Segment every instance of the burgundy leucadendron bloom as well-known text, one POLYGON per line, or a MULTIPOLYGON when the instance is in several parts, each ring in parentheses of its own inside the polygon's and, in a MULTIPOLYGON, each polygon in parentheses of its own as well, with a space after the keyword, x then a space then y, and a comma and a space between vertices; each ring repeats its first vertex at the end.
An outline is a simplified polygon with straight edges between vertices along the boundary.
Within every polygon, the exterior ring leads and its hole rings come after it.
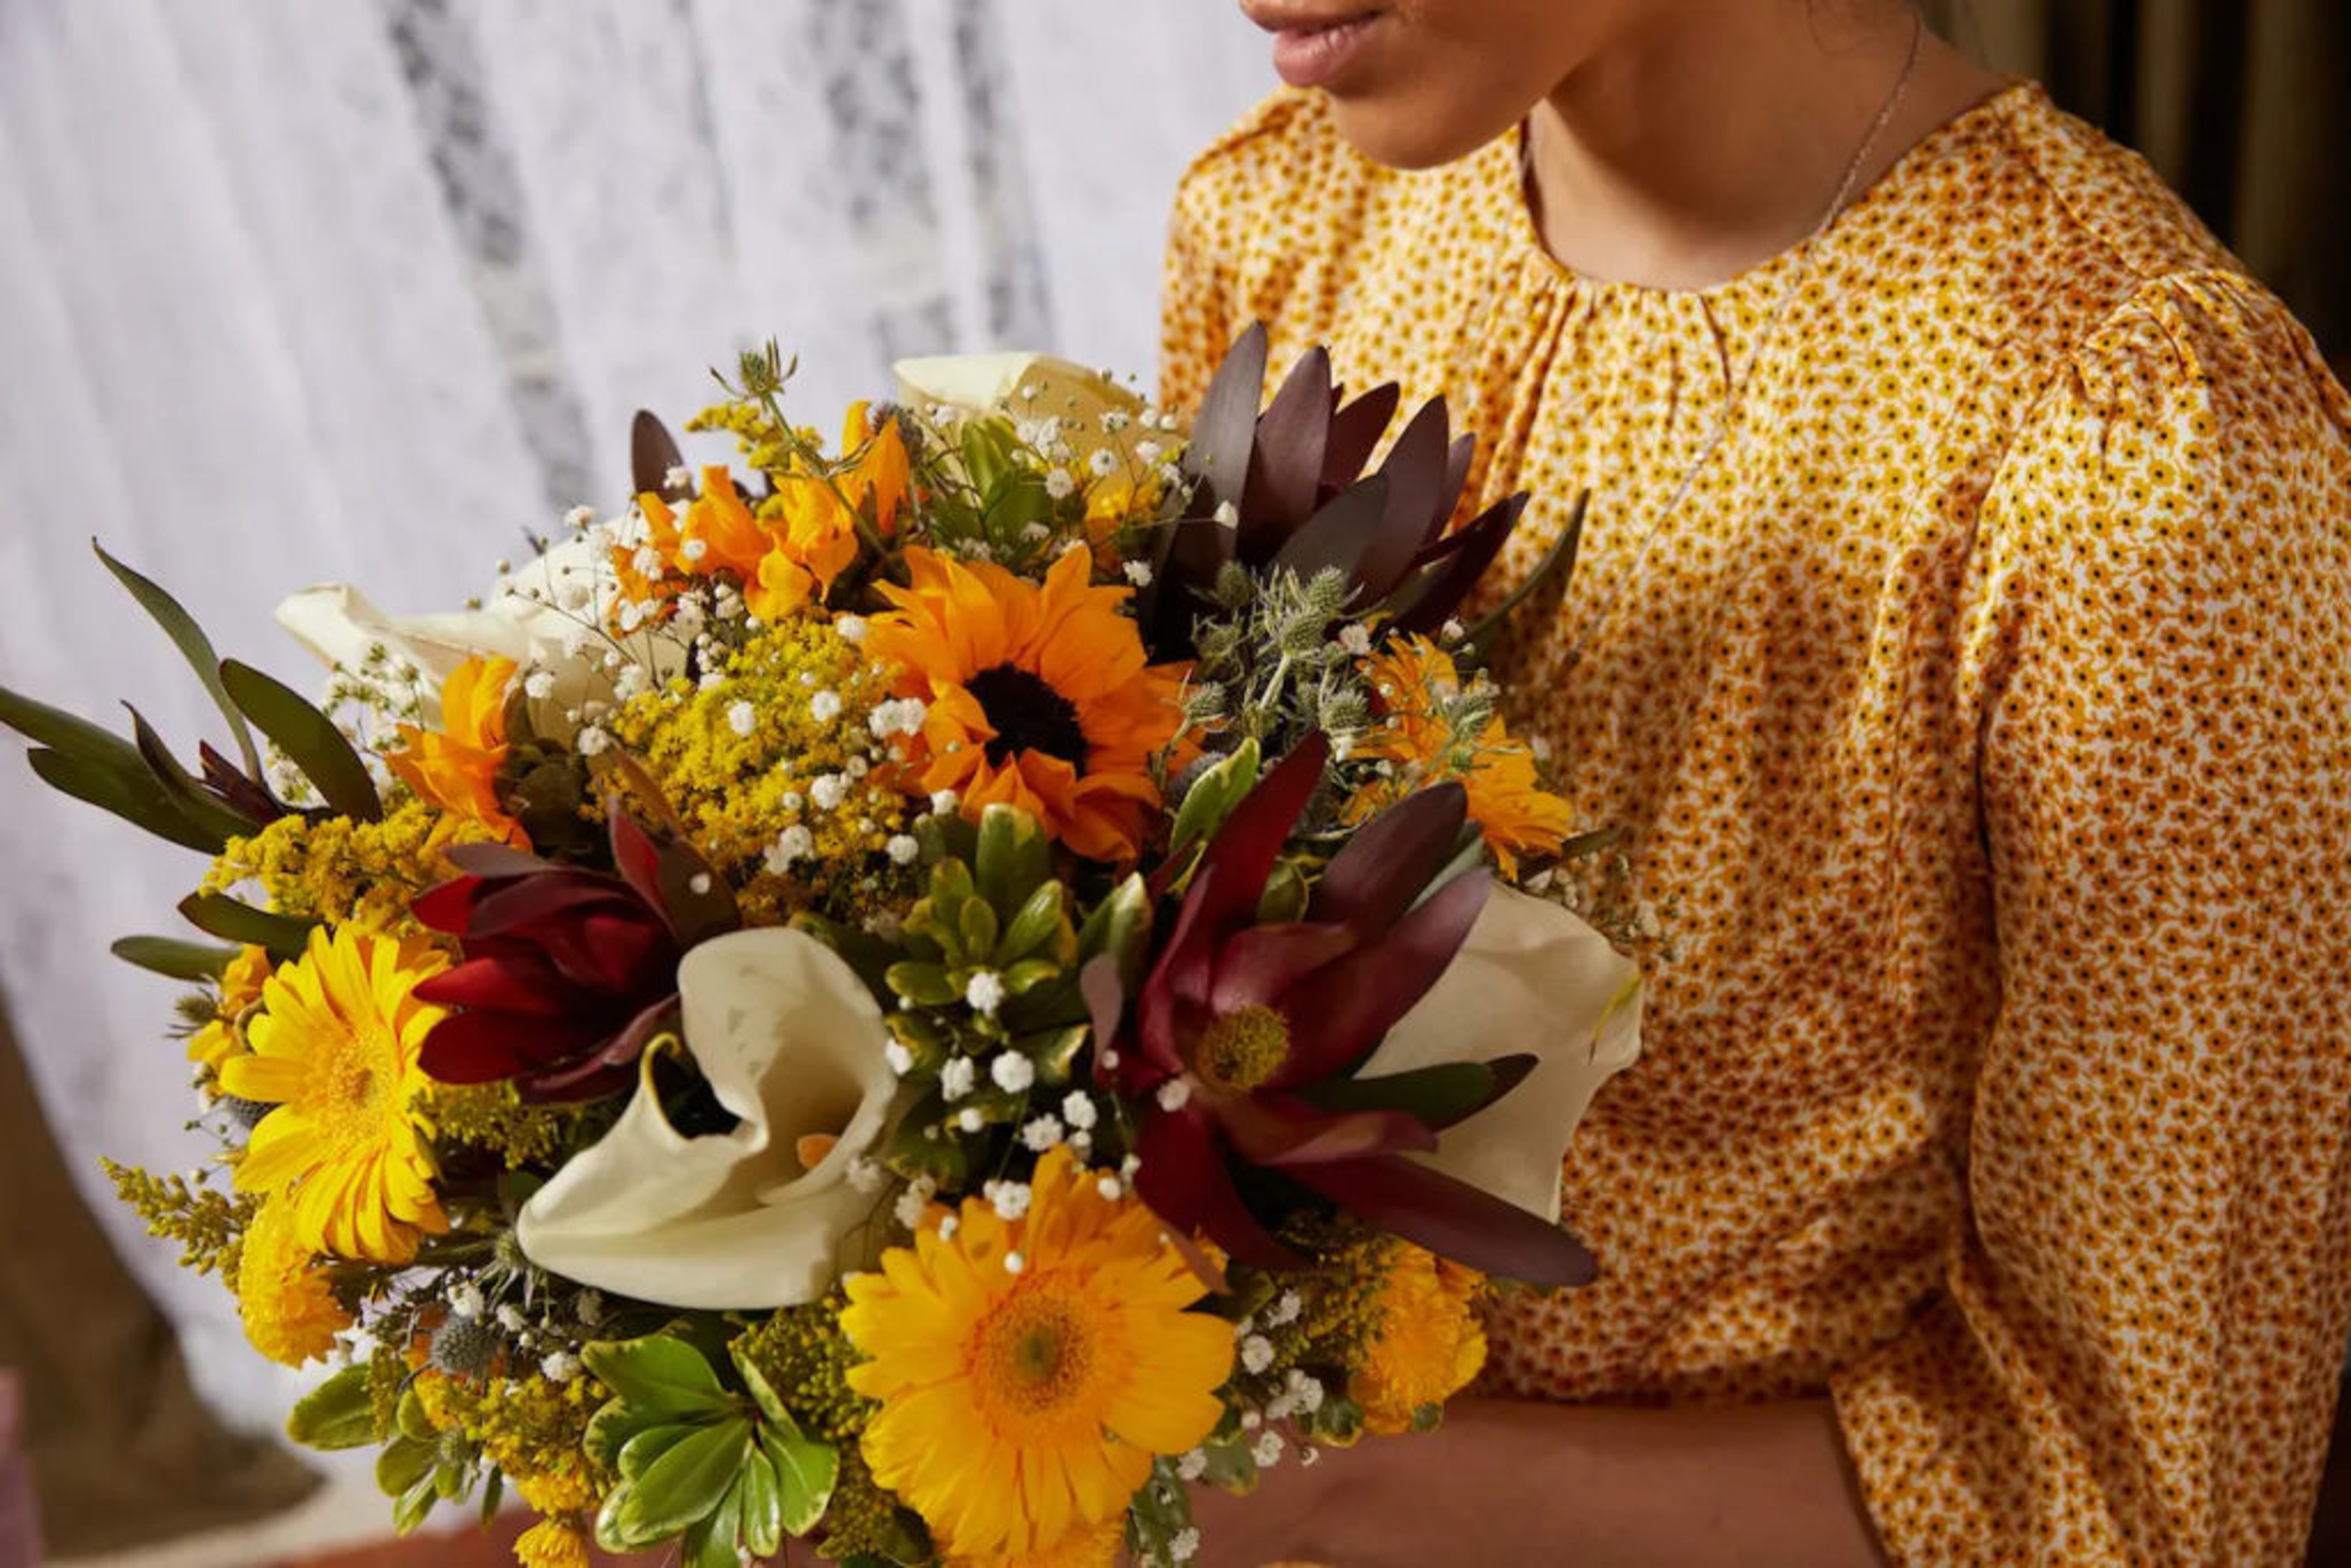
POLYGON ((616 810, 609 827, 617 875, 561 864, 493 843, 454 847, 447 856, 465 875, 429 891, 413 906, 423 925, 459 937, 464 961, 418 987, 419 999, 454 1009, 428 1033, 420 1058, 426 1073, 446 1083, 512 1081, 527 1102, 572 1102, 598 1098, 630 1087, 644 1044, 674 1015, 679 962, 687 947, 737 923, 730 890, 690 849, 656 844, 642 827, 616 810))
POLYGON ((1453 961, 1488 896, 1491 873, 1479 867, 1441 880, 1464 838, 1465 801, 1458 784, 1420 791, 1357 831, 1327 866, 1299 921, 1260 925, 1257 912, 1270 875, 1328 765, 1329 743, 1318 733, 1302 741, 1246 796, 1203 854, 1166 941, 1144 977, 1130 1018, 1113 960, 1095 960, 1082 977, 1097 1030, 1097 1073, 1140 1105, 1138 1192, 1172 1226, 1202 1232, 1240 1260, 1278 1268, 1298 1261, 1249 1207, 1234 1166, 1274 1170, 1385 1230, 1487 1272, 1540 1285, 1583 1284, 1593 1272, 1591 1258, 1571 1235, 1540 1217, 1407 1157, 1436 1147, 1438 1132, 1490 1103, 1532 1069, 1531 1055, 1456 1063, 1380 1078, 1355 1076, 1363 1061, 1453 961))

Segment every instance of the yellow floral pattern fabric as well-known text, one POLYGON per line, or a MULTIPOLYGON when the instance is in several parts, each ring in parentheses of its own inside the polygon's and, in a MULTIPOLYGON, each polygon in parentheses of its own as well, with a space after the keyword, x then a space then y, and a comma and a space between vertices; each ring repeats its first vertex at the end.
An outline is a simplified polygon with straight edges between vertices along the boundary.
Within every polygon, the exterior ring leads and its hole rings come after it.
POLYGON ((1592 493, 1581 567, 1555 620, 1507 650, 1512 726, 1548 737, 1578 822, 1618 824, 1679 948, 1652 967, 1644 1061, 1604 1089, 1569 1153, 1565 1208, 1602 1262, 1598 1284, 1547 1301, 1510 1294, 1493 1322, 1491 1384, 1552 1399, 1758 1399, 1830 1391, 1886 1551, 1899 1562, 2294 1562, 2308 1527, 2351 1300, 2351 404, 2282 306, 2241 272, 2142 164, 2019 83, 1935 131, 1856 200, 1803 264, 1783 256, 1703 292, 1583 279, 1543 251, 1520 191, 1514 138, 1431 172, 1382 171, 1346 149, 1314 97, 1278 94, 1200 158, 1181 189, 1171 245, 1164 397, 1188 408, 1228 340, 1253 318, 1273 324, 1277 364, 1323 340, 1352 387, 1399 379, 1409 400, 1442 392, 1482 441, 1471 501, 1527 486, 1536 497, 1493 591, 1532 566, 1580 491, 1592 493), (1761 337, 1743 424, 1671 516, 1659 508, 1707 444, 1761 337))

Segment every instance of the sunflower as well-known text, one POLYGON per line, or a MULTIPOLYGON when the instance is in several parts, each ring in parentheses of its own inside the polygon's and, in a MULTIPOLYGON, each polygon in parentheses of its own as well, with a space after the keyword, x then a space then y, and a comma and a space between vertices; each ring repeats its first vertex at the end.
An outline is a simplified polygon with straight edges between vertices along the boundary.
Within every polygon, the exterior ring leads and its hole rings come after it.
POLYGON ((275 1197, 264 1203, 242 1237, 233 1284, 247 1339, 267 1358, 291 1367, 325 1357, 334 1347, 337 1334, 350 1325, 350 1318, 331 1293, 325 1273, 315 1266, 313 1249, 298 1236, 291 1199, 275 1197))
POLYGON ((475 656, 460 664, 446 677, 442 693, 443 730, 436 734, 405 723, 398 727, 404 748, 385 757, 386 765, 417 795, 462 820, 479 822, 517 847, 528 847, 523 828, 504 810, 496 791, 496 779, 509 755, 505 712, 508 685, 518 666, 509 658, 475 656))
POLYGON ((846 1374, 852 1390, 881 1402, 861 1441, 874 1478, 920 1513, 949 1556, 984 1559, 1050 1552, 1118 1520, 1159 1456, 1185 1452, 1208 1436, 1224 1409, 1215 1392, 1229 1374, 1235 1341, 1228 1322, 1188 1309, 1206 1289, 1163 1235, 1161 1221, 1135 1198, 1104 1197, 1097 1178, 1057 1147, 1039 1162, 1024 1217, 1007 1222, 987 1199, 967 1199, 954 1227, 934 1213, 909 1247, 889 1249, 879 1271, 851 1277, 841 1326, 867 1360, 846 1374))
MULTIPOLYGON (((1556 852, 1573 823, 1570 803, 1541 788, 1532 750, 1510 735, 1499 717, 1488 717, 1472 735, 1458 734, 1444 710, 1459 696, 1462 680, 1450 656, 1426 636, 1395 638, 1359 666, 1378 697, 1383 716, 1355 744, 1357 756, 1405 764, 1425 783, 1457 778, 1466 790, 1468 810, 1504 875, 1515 876, 1519 854, 1556 852)), ((1398 790, 1393 784, 1368 789, 1349 805, 1349 821, 1364 821, 1395 801, 1398 790)))
POLYGON ((896 610, 872 620, 866 649, 906 672, 900 694, 927 703, 915 775, 925 791, 955 791, 968 820, 998 801, 1019 807, 1081 855, 1109 862, 1134 859, 1159 795, 1148 768, 1152 754, 1173 739, 1181 725, 1180 666, 1148 666, 1137 628, 1120 612, 1129 589, 1092 586, 1090 552, 1073 545, 1056 559, 1040 586, 991 564, 958 562, 918 547, 905 552, 912 586, 882 588, 896 610))
POLYGON ((413 1258, 420 1234, 447 1228, 433 1187, 434 1169, 423 1135, 410 1108, 413 1096, 429 1082, 417 1062, 422 1041, 444 1013, 413 998, 414 987, 446 967, 446 958, 423 941, 370 934, 347 926, 314 930, 303 956, 282 966, 263 986, 263 1009, 245 1031, 252 1052, 223 1062, 219 1082, 227 1094, 276 1105, 257 1124, 235 1172, 239 1190, 285 1195, 297 1237, 312 1251, 343 1258, 403 1264, 413 1258))
POLYGON ((1394 1247, 1374 1308, 1381 1325, 1367 1352, 1365 1363, 1351 1378, 1349 1394, 1364 1409, 1365 1430, 1376 1435, 1394 1435, 1416 1426, 1424 1410, 1439 1406, 1476 1377, 1485 1363, 1487 1345, 1475 1304, 1486 1283, 1483 1275, 1405 1242, 1394 1247))

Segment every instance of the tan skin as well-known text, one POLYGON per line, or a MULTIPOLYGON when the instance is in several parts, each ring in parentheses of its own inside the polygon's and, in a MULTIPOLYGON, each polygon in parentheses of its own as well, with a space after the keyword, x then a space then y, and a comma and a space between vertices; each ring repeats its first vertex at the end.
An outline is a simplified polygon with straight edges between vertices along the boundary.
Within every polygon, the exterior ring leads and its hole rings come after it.
MULTIPOLYGON (((1583 276, 1681 290, 1715 285, 1802 242, 1816 226, 1903 69, 1917 18, 1896 0, 1242 0, 1242 8, 1269 29, 1374 16, 1343 72, 1326 84, 1340 131, 1368 157, 1399 167, 1424 167, 1458 158, 1525 121, 1531 140, 1532 202, 1547 246, 1583 276)), ((1338 1564, 1534 1563, 1709 1565, 1875 1563, 1881 1559, 1827 1398, 1746 1406, 1642 1408, 1460 1399, 1435 1434, 1366 1444, 1309 1468, 1282 1464, 1245 1500, 1196 1488, 1195 1505, 1210 1568, 1300 1559, 1338 1564)), ((1928 132, 2005 85, 1928 35, 1898 108, 1858 172, 1861 190, 1928 132)))

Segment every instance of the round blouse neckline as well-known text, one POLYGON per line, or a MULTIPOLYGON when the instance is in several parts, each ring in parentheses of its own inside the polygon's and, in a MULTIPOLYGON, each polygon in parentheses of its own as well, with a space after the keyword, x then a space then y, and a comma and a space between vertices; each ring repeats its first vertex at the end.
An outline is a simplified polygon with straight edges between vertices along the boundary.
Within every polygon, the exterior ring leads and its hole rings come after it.
MULTIPOLYGON (((1573 289, 1595 300, 1720 303, 1777 277, 1802 255, 1807 241, 1801 240, 1715 283, 1698 287, 1676 287, 1594 277, 1580 271, 1550 252, 1535 218, 1521 173, 1526 125, 1523 120, 1499 141, 1501 194, 1511 246, 1544 282, 1573 289)), ((1818 239, 1824 241, 1894 197, 1917 172, 1938 160, 1951 143, 1963 138, 1985 121, 2006 117, 2012 104, 2033 100, 2043 90, 2031 78, 2017 78, 1928 131, 1849 202, 1818 239)))

